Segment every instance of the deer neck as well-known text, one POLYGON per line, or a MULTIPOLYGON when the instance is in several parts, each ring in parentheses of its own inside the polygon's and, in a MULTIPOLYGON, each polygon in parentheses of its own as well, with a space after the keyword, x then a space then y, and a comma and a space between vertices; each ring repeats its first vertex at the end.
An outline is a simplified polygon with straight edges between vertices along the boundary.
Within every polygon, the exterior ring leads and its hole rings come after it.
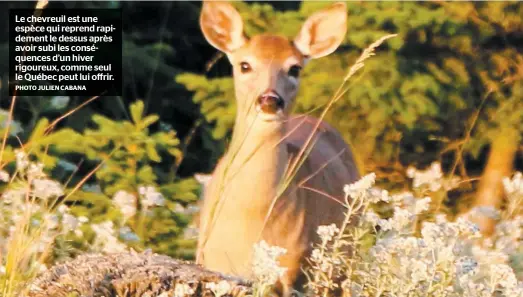
POLYGON ((286 147, 283 143, 282 139, 285 133, 285 126, 283 122, 270 121, 270 122, 264 121, 258 117, 254 116, 243 116, 239 114, 236 119, 228 154, 235 154, 235 158, 240 162, 248 161, 256 156, 257 159, 266 157, 269 161, 273 156, 277 156, 286 151, 286 147))
POLYGON ((282 140, 285 125, 281 122, 267 122, 255 117, 245 117, 240 114, 236 119, 235 125, 231 142, 227 153, 224 159, 227 169, 222 173, 231 189, 237 189, 230 192, 234 197, 232 200, 239 202, 239 200, 244 200, 253 207, 256 203, 261 211, 263 208, 261 204, 268 205, 277 192, 277 188, 285 171, 287 163, 288 155, 286 146, 282 140), (238 193, 238 195, 232 194, 232 192, 238 193))

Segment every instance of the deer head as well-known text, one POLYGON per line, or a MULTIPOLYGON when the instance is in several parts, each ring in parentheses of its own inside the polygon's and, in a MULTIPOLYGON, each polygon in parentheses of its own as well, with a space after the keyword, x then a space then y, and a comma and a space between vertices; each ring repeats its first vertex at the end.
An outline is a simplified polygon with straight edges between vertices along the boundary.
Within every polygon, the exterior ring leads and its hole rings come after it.
POLYGON ((235 90, 238 109, 238 114, 248 118, 258 117, 267 122, 280 122, 286 118, 292 108, 299 86, 300 78, 300 72, 309 59, 316 59, 327 55, 335 51, 345 37, 347 16, 345 3, 336 3, 314 14, 307 19, 296 37, 292 40, 282 36, 265 34, 248 38, 244 35, 242 19, 236 9, 227 2, 205 1, 201 12, 200 23, 204 36, 212 46, 226 54, 233 67, 235 90))

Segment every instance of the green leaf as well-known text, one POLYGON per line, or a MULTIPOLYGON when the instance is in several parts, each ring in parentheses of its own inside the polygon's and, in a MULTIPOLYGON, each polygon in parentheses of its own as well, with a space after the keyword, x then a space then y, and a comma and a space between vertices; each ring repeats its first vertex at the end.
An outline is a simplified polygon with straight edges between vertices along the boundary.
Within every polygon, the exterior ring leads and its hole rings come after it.
POLYGON ((140 124, 140 129, 143 129, 153 124, 159 120, 159 116, 157 115, 150 115, 144 118, 143 118, 140 124))
POLYGON ((142 118, 144 109, 144 105, 143 101, 139 100, 132 104, 131 103, 130 109, 131 117, 134 123, 137 124, 141 123, 142 118))
POLYGON ((155 162, 161 162, 161 158, 157 151, 155 147, 155 144, 151 142, 147 142, 149 143, 146 143, 146 149, 148 158, 155 162))

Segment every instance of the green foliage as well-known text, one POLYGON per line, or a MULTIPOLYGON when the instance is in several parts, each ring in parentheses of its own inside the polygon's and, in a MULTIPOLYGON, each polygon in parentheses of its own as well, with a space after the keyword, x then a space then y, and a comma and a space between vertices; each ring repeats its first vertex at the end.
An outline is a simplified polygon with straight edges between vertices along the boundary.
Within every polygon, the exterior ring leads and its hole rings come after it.
POLYGON ((81 135, 71 130, 62 130, 62 138, 74 140, 66 143, 57 145, 57 149, 62 153, 74 152, 84 154, 89 160, 100 161, 107 159, 102 167, 96 173, 96 177, 103 183, 107 190, 107 194, 112 195, 119 190, 131 188, 141 184, 152 184, 158 180, 158 174, 154 173, 151 163, 158 163, 162 161, 159 151, 164 151, 174 157, 180 157, 181 152, 178 148, 179 142, 174 131, 159 132, 149 135, 148 127, 158 120, 157 115, 143 116, 143 102, 139 101, 131 105, 130 110, 132 121, 115 121, 100 115, 94 115, 92 119, 98 129, 88 129, 81 135))
MULTIPOLYGON (((69 185, 69 194, 66 203, 73 205, 71 212, 78 216, 85 216, 94 224, 111 221, 120 227, 128 226, 140 238, 139 242, 130 242, 136 248, 143 248, 145 244, 156 252, 178 256, 177 246, 189 244, 181 236, 190 216, 183 211, 184 207, 197 199, 198 183, 192 178, 170 178, 169 172, 165 172, 159 164, 166 161, 170 163, 181 157, 180 142, 173 130, 150 133, 151 126, 159 120, 158 115, 144 115, 144 102, 138 101, 130 105, 129 112, 131 120, 116 121, 98 114, 92 115, 92 120, 96 127, 79 132, 66 128, 48 134, 48 120, 44 118, 38 122, 26 146, 30 153, 47 168, 58 169, 63 162, 59 156, 79 155, 93 163, 94 177, 85 185, 79 189, 74 189, 82 185, 80 180, 77 184, 69 185), (128 201, 137 212, 129 218, 124 218, 121 207, 112 200, 120 190, 139 198, 134 206, 132 201, 128 201), (144 201, 148 196, 140 192, 140 188, 150 186, 154 188, 166 199, 159 207, 150 208, 144 201)), ((86 227, 83 239, 72 238, 74 247, 86 248, 96 235, 86 227)))
POLYGON ((201 103, 201 111, 208 122, 216 122, 216 125, 212 132, 212 136, 217 139, 221 139, 231 130, 234 123, 236 110, 234 90, 233 82, 231 78, 224 78, 208 79, 204 76, 186 73, 176 77, 177 82, 185 85, 188 90, 195 92, 193 99, 196 103, 201 103))

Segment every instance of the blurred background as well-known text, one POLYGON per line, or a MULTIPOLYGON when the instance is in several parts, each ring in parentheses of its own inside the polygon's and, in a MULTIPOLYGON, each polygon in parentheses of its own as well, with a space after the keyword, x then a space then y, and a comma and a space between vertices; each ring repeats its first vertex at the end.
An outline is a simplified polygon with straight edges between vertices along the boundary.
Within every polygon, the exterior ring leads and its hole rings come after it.
MULTIPOLYGON (((230 66, 227 60, 205 41, 197 23, 202 2, 177 1, 173 2, 51 1, 46 8, 123 8, 123 97, 7 97, 8 8, 34 8, 36 2, 0 2, 0 88, 0 132, 5 135, 11 107, 13 117, 2 158, 2 168, 13 171, 21 143, 30 160, 43 163, 48 176, 64 185, 66 212, 75 218, 75 232, 59 239, 52 258, 68 257, 94 246, 106 251, 118 248, 120 243, 139 249, 146 247, 156 252, 189 259, 193 258, 195 233, 189 228, 202 187, 193 175, 211 172, 226 148, 234 122, 235 104, 230 66)), ((523 169, 523 52, 523 4, 519 2, 474 2, 410 1, 384 2, 348 1, 348 32, 342 46, 332 55, 310 63, 304 70, 295 112, 319 115, 341 83, 349 68, 369 44, 386 34, 399 34, 378 48, 375 56, 367 60, 364 69, 351 79, 349 90, 327 115, 327 119, 353 147, 362 174, 376 172, 378 186, 394 191, 410 190, 411 182, 407 174, 409 165, 421 169, 440 163, 444 176, 460 176, 459 185, 440 195, 444 212, 454 216, 479 204, 500 206, 504 197, 500 179, 523 169)), ((234 1, 245 22, 245 31, 248 36, 267 31, 294 37, 307 16, 329 3, 322 1, 304 2, 234 1)), ((2 192, 12 185, 2 184, 2 192)), ((5 238, 10 231, 2 230, 5 238)))

